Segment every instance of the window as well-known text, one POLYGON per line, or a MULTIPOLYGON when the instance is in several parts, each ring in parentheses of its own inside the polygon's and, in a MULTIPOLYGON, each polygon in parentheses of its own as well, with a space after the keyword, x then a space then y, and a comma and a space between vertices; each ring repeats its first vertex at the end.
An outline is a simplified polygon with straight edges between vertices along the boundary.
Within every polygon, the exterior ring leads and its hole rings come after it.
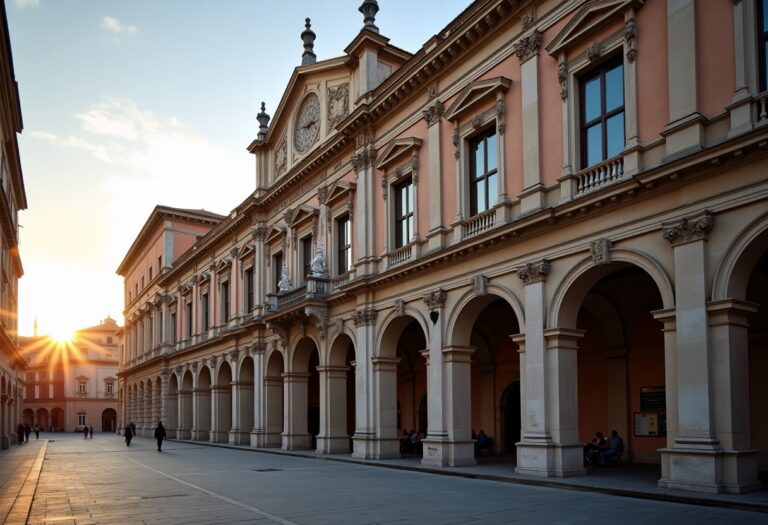
POLYGON ((113 338, 110 336, 109 335, 106 339, 106 344, 113 344, 113 338))
POLYGON ((83 426, 86 425, 86 414, 82 412, 78 413, 78 424, 79 426, 83 426))
POLYGON ((347 214, 337 219, 337 265, 338 263, 337 273, 340 275, 350 271, 352 263, 351 238, 351 229, 350 216, 347 214))
POLYGON ((145 286, 145 279, 143 275, 141 278, 141 289, 143 290, 145 286))
POLYGON ((148 278, 150 282, 153 278, 153 268, 151 267, 148 268, 148 273, 149 277, 148 278))
POLYGON ((254 307, 254 290, 253 283, 253 267, 247 268, 244 272, 243 284, 244 298, 244 308, 246 312, 252 311, 254 307))
POLYGON ((209 298, 208 293, 201 294, 201 299, 200 303, 201 307, 201 328, 202 332, 208 331, 209 327, 209 298))
POLYGON ((230 288, 229 281, 223 281, 220 285, 221 307, 221 322, 224 323, 228 322, 230 315, 230 288))
POLYGON ((78 393, 83 394, 87 393, 88 391, 87 386, 87 382, 82 380, 81 380, 79 381, 78 382, 78 393))
POLYGON ((308 236, 301 239, 302 260, 303 264, 303 274, 302 276, 305 283, 307 278, 311 273, 311 261, 313 257, 312 250, 312 236, 308 236))
POLYGON ((499 186, 497 162, 497 138, 495 129, 490 129, 481 135, 470 140, 470 171, 470 216, 487 211, 497 204, 499 192, 499 186))
POLYGON ((283 267, 283 256, 282 252, 276 254, 273 258, 273 274, 274 292, 277 293, 280 291, 279 284, 281 278, 283 267))
POLYGON ((177 319, 177 315, 175 311, 170 313, 170 326, 171 338, 170 343, 174 345, 177 341, 177 325, 176 323, 177 319))
POLYGON ((394 187, 395 201, 395 247, 400 248, 409 243, 411 238, 414 233, 414 195, 412 179, 413 178, 409 177, 394 187))
POLYGON ((185 338, 188 339, 192 336, 192 302, 188 300, 185 304, 185 338))
POLYGON ((138 283, 135 283, 135 290, 134 295, 137 296, 138 296, 138 283))
POLYGON ((161 272, 162 268, 162 256, 158 256, 157 261, 157 272, 158 276, 161 272))
POLYGON ((111 382, 106 382, 105 385, 105 391, 107 395, 111 396, 114 392, 114 384, 111 382))
POLYGON ((591 71, 581 79, 580 85, 581 103, 581 150, 582 168, 586 168, 617 155, 624 149, 625 142, 623 65, 620 61, 611 61, 604 64, 596 70, 591 71))

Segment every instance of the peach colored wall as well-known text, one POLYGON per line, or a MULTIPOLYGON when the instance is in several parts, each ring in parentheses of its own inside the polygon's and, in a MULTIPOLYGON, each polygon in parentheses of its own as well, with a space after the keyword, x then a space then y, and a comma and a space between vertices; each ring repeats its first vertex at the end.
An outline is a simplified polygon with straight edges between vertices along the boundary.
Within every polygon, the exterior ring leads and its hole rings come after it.
POLYGON ((539 124, 540 134, 540 179, 546 185, 554 185, 561 174, 563 166, 563 136, 562 131, 563 107, 558 78, 558 61, 542 51, 539 62, 539 100, 540 120, 539 124))
POLYGON ((733 2, 713 2, 709 0, 704 7, 702 1, 698 2, 696 17, 697 51, 697 69, 700 111, 707 117, 722 114, 733 96, 735 89, 735 83, 733 2))
POLYGON ((637 42, 638 57, 637 62, 638 127, 640 142, 647 143, 657 139, 661 130, 665 127, 669 120, 667 43, 666 20, 666 0, 658 0, 646 3, 637 13, 637 24, 639 28, 637 42), (646 28, 659 28, 651 34, 646 28))

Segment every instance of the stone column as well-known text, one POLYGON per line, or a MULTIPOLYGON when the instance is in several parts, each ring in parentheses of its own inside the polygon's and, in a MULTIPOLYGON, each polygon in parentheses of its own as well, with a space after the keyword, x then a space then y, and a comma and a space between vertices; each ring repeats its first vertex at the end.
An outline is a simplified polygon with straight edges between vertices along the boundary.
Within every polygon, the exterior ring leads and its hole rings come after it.
POLYGON ((254 228, 254 270, 253 274, 254 282, 254 301, 255 307, 253 313, 253 317, 261 317, 266 311, 266 295, 269 289, 270 273, 266 265, 265 250, 264 244, 267 236, 267 226, 265 222, 257 222, 254 228))
POLYGON ((433 320, 430 333, 427 338, 428 353, 427 378, 428 427, 427 436, 423 441, 423 453, 422 464, 438 466, 445 466, 449 464, 449 436, 446 427, 445 407, 444 398, 448 395, 444 373, 443 337, 444 309, 447 294, 444 290, 440 289, 432 292, 423 298, 433 320))
MULTIPOLYGON (((543 40, 543 36, 538 30, 534 30, 531 34, 520 39, 515 46, 515 52, 520 61, 521 72, 522 124, 525 131, 522 142, 523 154, 523 189, 520 194, 521 204, 521 213, 525 214, 541 209, 544 202, 543 185, 541 181, 540 164, 539 103, 538 99, 539 91, 539 50, 543 40)), ((499 140, 499 147, 504 148, 503 143, 499 140)))
MULTIPOLYGON (((228 430, 228 444, 249 444, 249 434, 244 434, 241 423, 241 408, 243 392, 243 386, 240 381, 240 372, 238 364, 239 349, 234 349, 229 352, 229 361, 232 373, 232 379, 230 385, 230 410, 231 426, 228 430)), ((252 399, 252 388, 248 389, 248 397, 252 399)), ((230 289, 232 286, 232 280, 230 280, 230 289)), ((232 306, 230 305, 230 313, 232 306)))
POLYGON ((363 135, 357 138, 357 152, 352 158, 353 167, 357 175, 357 185, 355 195, 356 200, 354 208, 355 257, 356 276, 372 274, 374 270, 375 249, 374 244, 374 215, 371 211, 375 209, 374 202, 374 195, 375 189, 374 180, 376 149, 373 143, 373 130, 367 130, 363 135))
MULTIPOLYGON (((527 400, 526 369, 525 334, 515 334, 510 336, 513 342, 517 344, 518 348, 520 376, 520 409, 521 419, 520 423, 521 429, 520 435, 522 440, 527 432, 527 400)), ((519 465, 521 461, 521 448, 519 444, 516 444, 517 464, 519 465)))
POLYGON ((347 397, 346 393, 348 366, 318 366, 320 386, 320 426, 317 438, 317 450, 323 454, 344 453, 349 452, 349 437, 347 433, 347 397))
POLYGON ((251 352, 254 362, 253 408, 254 414, 254 424, 251 430, 250 443, 252 447, 267 447, 267 442, 266 437, 267 433, 266 420, 266 392, 265 365, 264 361, 265 357, 266 344, 262 342, 255 343, 251 352))
POLYGON ((10 434, 8 430, 9 425, 7 419, 7 405, 8 397, 5 393, 0 396, 0 449, 8 449, 10 446, 10 434))
POLYGON ((471 438, 471 359, 475 347, 447 346, 442 349, 445 366, 445 383, 446 393, 445 401, 446 429, 448 434, 447 453, 445 459, 447 466, 458 466, 475 464, 474 452, 474 442, 471 438))
POLYGON ((445 230, 442 223, 442 195, 441 184, 443 180, 441 176, 441 136, 442 116, 444 108, 442 102, 437 100, 422 112, 428 127, 428 135, 427 139, 428 151, 428 189, 430 198, 429 215, 429 229, 427 235, 427 251, 437 250, 444 246, 444 236, 445 230))
POLYGON ((758 450, 751 449, 749 374, 749 350, 748 317, 757 311, 757 304, 731 299, 708 302, 711 347, 714 417, 716 435, 723 449, 722 466, 723 491, 731 493, 740 493, 759 489, 761 485, 758 479, 758 450))
POLYGON ((260 446, 277 448, 281 446, 282 436, 286 431, 285 426, 284 405, 283 396, 284 392, 283 381, 282 377, 265 376, 264 381, 265 401, 264 405, 265 427, 265 434, 262 441, 259 442, 260 446))
MULTIPOLYGON (((355 311, 354 320, 356 328, 356 347, 355 376, 356 424, 355 433, 353 437, 353 457, 368 459, 372 458, 399 457, 399 444, 396 448, 397 455, 393 456, 392 446, 389 440, 396 437, 396 430, 390 430, 388 422, 382 435, 381 420, 375 419, 381 416, 380 410, 392 401, 388 398, 382 398, 380 392, 374 393, 377 377, 374 353, 375 343, 375 323, 377 316, 377 311, 372 308, 363 308, 355 311)), ((396 415, 391 427, 396 426, 396 415)), ((394 395, 396 407, 396 389, 394 395)))
MULTIPOLYGON (((663 324, 665 371, 665 383, 667 440, 667 449, 673 446, 678 433, 678 423, 677 374, 677 356, 676 315, 674 307, 651 312, 655 319, 663 324)), ((669 479, 670 473, 670 455, 661 450, 661 472, 660 485, 664 486, 662 482, 669 479)))
MULTIPOLYGON (((376 406, 372 413, 375 427, 375 442, 370 455, 373 459, 387 459, 400 457, 399 439, 397 435, 397 368, 400 358, 394 357, 372 357, 371 362, 374 379, 373 383, 374 389, 373 397, 377 402, 376 406)), ((358 443, 355 439, 355 451, 354 455, 358 454, 358 443)), ((358 370, 356 377, 360 375, 358 370)), ((367 457, 361 455, 355 457, 367 457)))
POLYGON ((284 388, 284 410, 285 430, 282 440, 282 448, 286 450, 309 449, 311 445, 311 438, 308 431, 308 405, 307 407, 309 373, 287 372, 282 375, 284 388))
POLYGON ((707 210, 697 215, 663 225, 663 237, 672 243, 674 259, 674 273, 676 305, 676 326, 678 422, 678 433, 672 446, 661 451, 669 455, 669 478, 660 480, 660 484, 665 487, 706 492, 719 492, 723 490, 720 458, 722 450, 714 429, 713 370, 713 361, 711 353, 707 311, 707 277, 705 245, 707 235, 714 225, 714 218, 707 210))
MULTIPOLYGON (((178 401, 179 415, 178 419, 179 423, 179 428, 177 432, 177 439, 192 439, 191 430, 194 421, 188 416, 188 407, 190 407, 192 403, 192 392, 190 391, 180 390, 178 394, 178 401)), ((192 412, 192 418, 194 418, 194 412, 192 412)))

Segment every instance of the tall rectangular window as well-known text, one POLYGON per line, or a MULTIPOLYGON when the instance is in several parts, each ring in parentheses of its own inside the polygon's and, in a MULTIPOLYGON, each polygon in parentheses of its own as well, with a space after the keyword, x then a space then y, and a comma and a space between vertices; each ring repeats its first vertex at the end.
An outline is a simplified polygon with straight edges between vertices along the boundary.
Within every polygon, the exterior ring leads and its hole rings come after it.
POLYGON ((253 269, 252 267, 245 270, 243 279, 244 305, 246 312, 251 312, 254 307, 254 296, 253 269))
POLYGON ((582 168, 586 168, 617 155, 624 149, 625 143, 623 63, 619 60, 605 63, 597 69, 591 71, 580 80, 581 110, 581 138, 582 168))
POLYGON ((160 275, 162 268, 162 256, 158 256, 157 261, 157 274, 160 275))
POLYGON ((84 413, 78 413, 78 425, 80 426, 84 426, 86 423, 86 414, 84 413))
POLYGON ((201 328, 202 332, 207 332, 209 328, 209 297, 208 293, 202 293, 200 302, 201 310, 201 328))
POLYGON ((148 268, 148 272, 149 278, 148 276, 149 281, 152 281, 153 277, 153 268, 151 266, 148 268))
POLYGON ((401 182, 394 187, 395 201, 395 247, 400 248, 408 244, 414 233, 414 196, 412 178, 408 177, 407 179, 401 182))
POLYGON ((490 129, 481 135, 473 138, 470 142, 470 216, 487 211, 497 204, 499 190, 497 156, 497 137, 494 129, 490 129))
POLYGON ((301 239, 302 258, 303 266, 303 278, 305 282, 307 278, 311 273, 311 261, 313 257, 312 250, 312 236, 308 236, 301 239))
POLYGON ((274 255, 273 260, 273 273, 274 293, 278 293, 280 291, 279 284, 281 278, 283 267, 283 256, 282 252, 281 252, 274 255))
POLYGON ((174 345, 177 341, 177 327, 176 323, 177 319, 177 315, 175 311, 170 313, 170 336, 171 334, 170 343, 174 345))
POLYGON ((191 338, 192 334, 192 302, 188 300, 185 304, 185 338, 187 339, 191 338))
POLYGON ((221 323, 228 323, 230 316, 230 288, 229 281, 224 281, 220 283, 221 310, 221 323))
POLYGON ((352 261, 351 238, 351 225, 349 215, 345 215, 336 220, 337 232, 337 273, 340 275, 346 273, 351 269, 352 261))

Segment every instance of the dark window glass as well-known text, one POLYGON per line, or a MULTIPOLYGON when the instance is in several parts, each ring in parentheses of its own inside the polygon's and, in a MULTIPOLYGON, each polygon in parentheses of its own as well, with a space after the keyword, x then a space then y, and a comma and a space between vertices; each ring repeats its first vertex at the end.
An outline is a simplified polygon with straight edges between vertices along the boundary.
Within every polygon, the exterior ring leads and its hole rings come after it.
POLYGON ((245 309, 247 313, 253 310, 254 305, 253 268, 248 268, 244 273, 244 281, 245 309))
POLYGON ((497 159, 498 140, 493 128, 470 141, 470 214, 474 215, 488 210, 497 204, 499 191, 497 159))
POLYGON ((185 338, 190 338, 192 334, 192 303, 188 301, 185 305, 185 338))
POLYGON ((307 278, 311 273, 311 261, 313 257, 312 250, 312 238, 313 237, 309 236, 302 239, 301 243, 302 247, 303 273, 303 277, 306 283, 307 278))
POLYGON ((221 322, 224 323, 228 322, 230 315, 230 293, 229 281, 225 281, 220 284, 221 307, 221 322))
POLYGON ((172 312, 170 315, 170 330, 171 334, 170 343, 174 345, 177 341, 177 334, 176 317, 176 313, 172 312))
POLYGON ((414 232, 414 210, 413 187, 412 180, 409 176, 407 179, 396 185, 394 189, 395 197, 395 247, 400 248, 408 244, 414 232))
POLYGON ((591 166, 619 154, 625 147, 623 66, 622 61, 611 61, 592 71, 581 80, 581 111, 582 115, 581 130, 582 154, 582 169, 591 166))
POLYGON ((759 0, 757 3, 758 17, 757 15, 758 25, 757 31, 759 60, 759 88, 761 92, 768 90, 768 0, 759 0))
POLYGON ((340 275, 348 272, 351 268, 352 263, 351 238, 351 227, 349 215, 345 215, 337 220, 337 257, 338 264, 337 273, 340 275))
POLYGON ((203 293, 201 297, 201 328, 203 332, 207 331, 209 327, 209 297, 207 293, 203 293))

